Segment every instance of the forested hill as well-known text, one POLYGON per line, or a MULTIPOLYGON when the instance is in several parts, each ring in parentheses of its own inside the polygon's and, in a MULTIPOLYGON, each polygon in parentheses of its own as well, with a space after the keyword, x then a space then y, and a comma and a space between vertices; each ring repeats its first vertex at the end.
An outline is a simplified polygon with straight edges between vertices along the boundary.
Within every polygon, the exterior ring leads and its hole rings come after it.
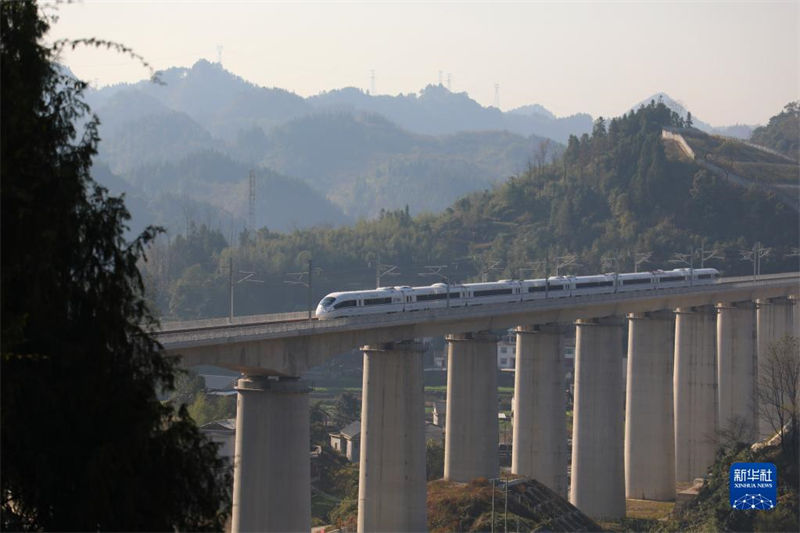
MULTIPOLYGON (((418 276, 430 265, 447 265, 441 272, 454 282, 479 279, 482 274, 490 279, 542 275, 546 256, 551 270, 557 258, 575 254, 575 263, 560 272, 579 273, 633 269, 632 257, 651 254, 639 269, 675 267, 676 254, 702 248, 706 257, 716 252, 705 264, 719 268, 725 275, 752 273, 752 264, 741 259, 741 251, 751 249, 757 240, 771 251, 763 260, 763 272, 797 269, 797 257, 790 256, 798 241, 798 214, 777 200, 757 191, 739 188, 715 177, 688 160, 669 156, 661 139, 662 127, 682 128, 683 120, 662 104, 653 103, 606 123, 598 119, 591 134, 570 138, 563 158, 555 164, 536 166, 494 188, 466 196, 440 214, 411 217, 406 210, 383 212, 378 220, 362 221, 351 227, 297 231, 287 235, 265 231, 243 237, 238 248, 224 248, 222 244, 204 250, 203 261, 194 265, 169 261, 174 254, 190 257, 186 250, 209 242, 208 231, 202 228, 156 254, 171 265, 170 275, 150 278, 160 287, 159 304, 166 316, 181 317, 220 316, 227 312, 226 267, 230 254, 243 270, 255 271, 265 283, 237 291, 237 314, 303 309, 305 292, 283 284, 286 273, 304 270, 310 257, 321 270, 314 275, 314 300, 328 292, 374 286, 377 263, 397 266, 402 275, 383 279, 382 284, 428 284, 440 278, 418 276)), ((159 259, 150 262, 153 273, 158 271, 159 259)))
POLYGON ((751 141, 777 151, 796 161, 800 161, 800 101, 795 101, 786 105, 781 113, 771 118, 767 126, 757 128, 753 133, 751 141))

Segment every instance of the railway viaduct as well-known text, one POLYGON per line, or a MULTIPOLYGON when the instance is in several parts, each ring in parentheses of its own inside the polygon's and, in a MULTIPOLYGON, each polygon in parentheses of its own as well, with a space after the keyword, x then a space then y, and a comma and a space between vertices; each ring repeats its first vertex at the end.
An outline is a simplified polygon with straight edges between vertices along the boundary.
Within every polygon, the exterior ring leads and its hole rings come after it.
POLYGON ((358 519, 358 531, 422 531, 426 529, 426 489, 422 353, 415 339, 445 335, 448 343, 447 413, 444 478, 456 481, 498 477, 497 443, 498 439, 495 337, 489 332, 514 327, 517 335, 512 472, 536 478, 564 496, 567 492, 566 419, 560 336, 562 327, 576 327, 575 379, 570 501, 590 517, 612 519, 625 516, 625 497, 665 500, 674 499, 676 483, 702 476, 715 457, 716 431, 736 422, 751 439, 769 432, 758 416, 754 395, 759 364, 772 340, 800 332, 795 304, 800 292, 800 273, 724 279, 712 285, 360 317, 324 321, 303 320, 304 313, 166 324, 155 334, 167 353, 181 354, 184 366, 209 364, 241 371, 244 375, 238 382, 232 522, 233 531, 310 531, 309 386, 298 376, 334 355, 360 347, 364 355, 358 519), (627 324, 627 387, 623 387, 624 330, 627 324))

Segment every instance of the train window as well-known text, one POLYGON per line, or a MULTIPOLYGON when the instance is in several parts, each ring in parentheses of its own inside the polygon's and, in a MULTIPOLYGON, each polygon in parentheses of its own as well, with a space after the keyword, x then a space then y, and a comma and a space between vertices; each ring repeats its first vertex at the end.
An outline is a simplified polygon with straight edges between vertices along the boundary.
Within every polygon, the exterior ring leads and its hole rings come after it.
POLYGON ((417 295, 417 301, 421 301, 440 300, 448 298, 446 293, 442 293, 440 294, 425 294, 417 295))
POLYGON ((626 285, 645 284, 649 284, 651 283, 651 279, 647 278, 643 278, 639 279, 629 279, 623 280, 623 284, 626 285))
POLYGON ((715 276, 712 274, 702 274, 698 276, 698 279, 711 279, 715 276))
POLYGON ((546 287, 544 286, 529 287, 528 290, 529 293, 534 292, 546 292, 559 291, 564 290, 564 286, 560 284, 552 284, 546 287))
POLYGON ((328 307, 332 303, 335 301, 335 297, 332 297, 328 296, 330 297, 326 297, 321 301, 321 305, 324 307, 328 307))
POLYGON ((364 301, 364 306, 375 305, 389 304, 393 302, 392 301, 391 297, 387 297, 383 298, 379 298, 365 299, 364 301))
POLYGON ((613 286, 613 281, 602 281, 598 282, 586 282, 580 283, 580 282, 576 284, 576 288, 580 289, 587 288, 605 287, 609 287, 613 286))
POLYGON ((337 309, 349 307, 356 307, 358 301, 354 300, 345 300, 339 302, 334 305, 334 309, 337 309))
POLYGON ((452 293, 450 293, 450 299, 457 299, 461 297, 460 293, 454 292, 452 293))
POLYGON ((671 282, 684 281, 686 277, 680 276, 670 276, 668 277, 664 277, 660 278, 661 283, 662 282, 671 282))
POLYGON ((474 297, 483 297, 497 295, 512 294, 512 289, 508 288, 509 289, 490 289, 486 290, 474 291, 474 297))

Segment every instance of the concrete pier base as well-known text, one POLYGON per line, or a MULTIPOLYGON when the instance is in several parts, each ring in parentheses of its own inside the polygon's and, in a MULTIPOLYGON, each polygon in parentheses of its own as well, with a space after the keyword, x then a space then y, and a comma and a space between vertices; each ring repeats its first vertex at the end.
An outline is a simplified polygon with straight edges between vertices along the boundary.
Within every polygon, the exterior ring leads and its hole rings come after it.
POLYGON ((673 500, 675 496, 675 476, 673 414, 673 337, 674 333, 673 314, 669 313, 637 313, 628 315, 628 346, 624 449, 626 493, 627 498, 658 500, 673 500))
POLYGON ((595 519, 617 519, 625 516, 626 511, 623 442, 622 322, 615 319, 599 320, 577 320, 576 325, 575 389, 573 430, 572 473, 570 492, 570 502, 586 514, 595 519))
POLYGON ((426 453, 424 431, 424 403, 422 346, 415 342, 401 342, 380 346, 366 346, 362 348, 364 355, 358 513, 358 532, 404 531, 413 532, 426 530, 426 453))
MULTIPOLYGON (((770 345, 784 337, 793 335, 794 313, 794 301, 784 298, 758 299, 756 303, 756 336, 757 362, 756 367, 757 373, 756 382, 757 386, 762 380, 762 375, 766 370, 765 363, 769 356, 770 345)), ((770 438, 777 430, 756 402, 756 408, 758 423, 758 439, 770 438)))
POLYGON ((516 360, 513 410, 514 414, 512 457, 512 473, 534 478, 563 497, 566 497, 566 429, 564 368, 561 350, 561 330, 556 326, 521 326, 516 329, 516 360))
POLYGON ((232 532, 309 532, 311 524, 310 494, 309 417, 308 387, 305 382, 295 379, 271 379, 266 376, 249 376, 237 380, 237 406, 232 513, 232 532))
POLYGON ((676 310, 673 384, 676 482, 691 482, 696 478, 704 476, 708 468, 714 461, 717 443, 716 326, 715 311, 710 307, 680 308, 676 310))
POLYGON ((737 304, 723 303, 717 304, 717 372, 718 394, 718 421, 720 430, 746 442, 754 442, 756 435, 756 398, 756 351, 754 335, 755 308, 751 302, 742 302, 737 304))
POLYGON ((444 480, 466 482, 479 477, 493 478, 498 476, 498 444, 499 440, 497 382, 497 337, 487 333, 448 335, 447 412, 445 438, 444 480))

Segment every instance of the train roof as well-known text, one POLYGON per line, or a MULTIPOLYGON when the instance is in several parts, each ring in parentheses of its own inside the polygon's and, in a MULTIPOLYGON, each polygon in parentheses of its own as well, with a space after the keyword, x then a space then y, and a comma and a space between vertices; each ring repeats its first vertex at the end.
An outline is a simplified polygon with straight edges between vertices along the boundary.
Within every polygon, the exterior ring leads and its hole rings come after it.
POLYGON ((398 292, 396 288, 392 287, 381 287, 383 288, 351 291, 341 291, 327 294, 325 297, 330 297, 337 298, 341 296, 356 297, 366 296, 385 295, 392 294, 398 292))

